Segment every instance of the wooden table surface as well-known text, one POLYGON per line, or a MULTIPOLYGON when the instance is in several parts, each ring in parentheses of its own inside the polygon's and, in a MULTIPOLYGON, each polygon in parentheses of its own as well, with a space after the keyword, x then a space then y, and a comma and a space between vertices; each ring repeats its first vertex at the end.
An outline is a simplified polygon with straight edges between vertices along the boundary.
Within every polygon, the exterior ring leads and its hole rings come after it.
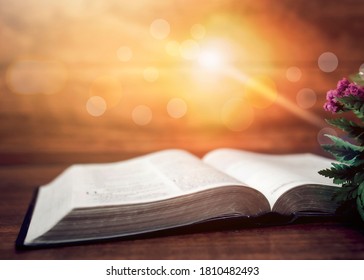
MULTIPOLYGON (((338 80, 355 72, 363 62, 364 38, 362 34, 364 11, 364 1, 276 1, 273 7, 270 1, 214 1, 209 5, 176 1, 171 7, 163 1, 153 9, 147 6, 141 11, 115 6, 85 15, 72 14, 65 16, 67 10, 53 14, 51 21, 42 14, 37 19, 35 8, 31 5, 19 15, 18 9, 12 14, 12 5, 0 10, 0 30, 8 42, 0 45, 0 259, 364 259, 364 229, 335 220, 307 220, 288 225, 264 227, 249 227, 242 225, 206 225, 139 237, 66 247, 21 251, 15 250, 15 241, 34 191, 37 187, 50 181, 70 164, 79 163, 120 161, 154 151, 170 148, 182 148, 200 156, 215 148, 228 147, 274 154, 301 152, 324 154, 320 146, 325 132, 334 132, 322 121, 331 115, 322 110, 326 91, 336 86, 338 80), (155 45, 164 43, 147 36, 152 19, 164 17, 171 22, 171 38, 181 42, 191 26, 197 22, 205 24, 209 35, 229 36, 239 44, 246 38, 251 39, 238 47, 243 51, 257 52, 240 58, 235 65, 247 75, 263 74, 270 77, 275 83, 280 101, 267 108, 254 108, 254 119, 249 127, 237 132, 229 130, 219 119, 223 96, 242 98, 240 84, 229 77, 217 84, 209 84, 214 78, 204 80, 201 86, 185 72, 188 63, 183 64, 183 69, 177 67, 177 60, 160 62, 153 52, 155 45), (123 91, 120 103, 99 117, 92 116, 85 110, 94 81, 99 75, 111 75, 121 82, 123 91), (188 107, 186 115, 179 119, 169 117, 165 105, 174 97, 186 100, 188 107), (320 70, 317 62, 320 55, 329 51, 337 55, 339 62, 338 68, 328 73, 320 70), (42 62, 60 60, 67 69, 67 75, 57 79, 43 71, 42 62), (133 44, 134 56, 130 64, 120 64, 115 55, 117 49, 127 41, 133 44), (138 125, 132 115, 137 105, 147 105, 152 111, 152 121, 145 125, 138 125), (160 73, 159 80, 153 83, 143 80, 143 67, 158 65, 160 73), (53 94, 32 91, 52 87, 38 77, 40 72, 53 82, 62 80, 64 84, 53 94), (287 70, 293 66, 302 74, 297 81, 287 79, 287 70), (308 88, 314 91, 314 98, 302 102, 299 91, 308 88), (147 38, 144 44, 137 40, 138 32, 147 38), (117 13, 124 15, 124 21, 113 20, 117 13), (32 72, 23 69, 24 65, 37 68, 32 72), (131 32, 123 26, 132 23, 131 32), (18 61, 25 56, 30 62, 18 61), (117 32, 124 32, 121 37, 114 36, 117 32), (251 28, 245 34, 241 28, 251 28), (110 44, 99 44, 103 40, 110 44)), ((245 112, 233 115, 238 119, 245 112)))

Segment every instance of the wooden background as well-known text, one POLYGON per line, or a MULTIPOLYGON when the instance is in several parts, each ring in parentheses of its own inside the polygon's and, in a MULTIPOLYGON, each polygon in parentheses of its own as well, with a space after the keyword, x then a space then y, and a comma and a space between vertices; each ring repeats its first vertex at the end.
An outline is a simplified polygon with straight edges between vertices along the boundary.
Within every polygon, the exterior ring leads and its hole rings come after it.
MULTIPOLYGON (((222 147, 231 147, 269 153, 311 152, 321 155, 322 129, 328 129, 322 120, 331 115, 322 109, 327 89, 335 88, 337 80, 356 72, 364 62, 364 2, 359 0, 341 1, 320 0, 316 1, 167 1, 137 1, 129 5, 118 4, 118 0, 105 3, 94 1, 80 2, 79 6, 43 3, 15 1, 9 2, 1 0, 0 5, 0 207, 0 259, 326 259, 360 259, 364 257, 363 229, 336 221, 315 221, 280 227, 246 228, 239 226, 224 230, 220 229, 182 231, 172 234, 78 246, 21 252, 15 250, 14 243, 26 210, 35 188, 50 181, 71 163, 118 161, 161 149, 182 148, 201 156, 211 149, 222 147), (182 66, 153 54, 154 41, 145 35, 152 21, 158 17, 169 21, 171 28, 170 37, 178 42, 186 38, 190 27, 196 23, 205 24, 208 35, 229 37, 242 51, 248 52, 245 56, 238 52, 234 65, 248 75, 263 74, 270 77, 276 85, 279 97, 296 105, 289 110, 276 103, 265 109, 254 109, 254 121, 247 129, 237 132, 231 131, 219 121, 219 102, 211 103, 216 94, 209 96, 208 90, 194 85, 191 78, 179 73, 182 66), (58 91, 53 94, 38 92, 27 94, 18 93, 23 83, 15 85, 9 80, 13 69, 23 58, 34 61, 60 61, 67 71, 67 77, 58 91), (115 74, 124 86, 121 102, 98 118, 88 114, 86 108, 90 87, 95 76, 115 74), (171 118, 166 112, 166 103, 173 97, 186 98, 188 107, 187 113, 180 119, 171 118), (154 114, 151 122, 142 127, 132 121, 132 109, 141 104, 149 106, 154 114), (318 57, 325 52, 333 52, 340 62, 333 72, 323 72, 318 66, 318 57), (311 108, 303 109, 297 105, 297 93, 304 88, 313 89, 317 100, 311 108), (115 55, 117 48, 129 43, 135 51, 134 59, 127 65, 120 63, 115 55), (150 65, 158 65, 161 75, 157 82, 149 83, 142 79, 141 70, 150 65), (289 67, 299 67, 302 77, 296 82, 289 81, 286 74, 289 67), (308 122, 295 114, 296 109, 303 110, 321 120, 315 124, 308 122)), ((227 79, 221 81, 217 88, 223 95, 238 91, 240 85, 227 79)), ((29 84, 29 77, 24 76, 24 85, 29 84)))

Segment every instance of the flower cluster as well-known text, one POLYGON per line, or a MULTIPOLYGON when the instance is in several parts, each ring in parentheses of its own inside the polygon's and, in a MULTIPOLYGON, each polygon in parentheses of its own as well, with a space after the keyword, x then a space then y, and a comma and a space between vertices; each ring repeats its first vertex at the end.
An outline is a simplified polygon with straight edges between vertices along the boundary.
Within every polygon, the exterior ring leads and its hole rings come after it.
POLYGON ((327 100, 325 104, 324 105, 324 109, 333 113, 335 113, 347 110, 344 104, 340 102, 340 98, 350 96, 355 96, 360 98, 364 101, 364 87, 361 86, 349 81, 348 79, 344 78, 338 82, 337 87, 336 89, 330 90, 327 93, 326 100, 327 100))

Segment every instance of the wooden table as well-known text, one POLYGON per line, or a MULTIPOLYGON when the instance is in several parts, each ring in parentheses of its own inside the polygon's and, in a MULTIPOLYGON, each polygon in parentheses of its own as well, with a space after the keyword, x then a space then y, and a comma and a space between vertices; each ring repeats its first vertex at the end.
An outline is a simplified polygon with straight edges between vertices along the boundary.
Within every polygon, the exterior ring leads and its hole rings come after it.
MULTIPOLYGON (((101 12, 79 21, 72 15, 72 24, 65 24, 61 16, 52 18, 51 25, 29 19, 19 23, 7 18, 0 23, 5 25, 6 44, 0 48, 0 259, 364 259, 364 232, 362 228, 332 220, 306 220, 291 225, 264 227, 248 227, 236 224, 228 227, 202 226, 140 237, 81 245, 39 250, 15 251, 15 241, 33 192, 37 187, 50 181, 69 165, 75 163, 120 161, 161 149, 182 148, 200 156, 215 148, 228 147, 270 153, 308 152, 321 154, 323 119, 331 115, 322 110, 326 91, 336 85, 337 80, 358 70, 363 58, 364 38, 362 34, 364 3, 358 0, 348 2, 338 1, 302 1, 287 4, 284 0, 273 4, 268 1, 217 1, 210 5, 199 5, 193 0, 193 10, 187 4, 171 6, 178 10, 171 21, 172 29, 182 31, 171 34, 181 39, 198 20, 211 24, 211 29, 233 21, 233 26, 217 29, 216 35, 224 36, 230 32, 237 45, 246 37, 248 42, 242 43, 240 55, 245 51, 258 52, 241 56, 234 65, 247 75, 264 74, 274 80, 280 98, 286 100, 265 109, 254 108, 254 121, 250 127, 240 132, 230 131, 219 122, 221 105, 216 101, 224 95, 243 97, 242 85, 229 76, 216 87, 209 83, 213 78, 204 80, 202 84, 196 85, 196 80, 186 73, 187 61, 179 68, 175 60, 160 62, 147 43, 136 41, 134 31, 125 34, 135 49, 135 59, 124 65, 114 57, 118 46, 125 44, 125 40, 114 35, 125 29, 109 24, 115 15, 104 17, 101 12), (113 75, 122 82, 123 90, 121 102, 100 117, 94 117, 87 113, 86 106, 94 79, 101 75, 113 75), (36 84, 31 84, 32 79, 12 81, 13 70, 30 64, 40 70, 33 75, 44 74, 43 64, 48 59, 62 61, 54 66, 60 68, 46 77, 63 83, 54 94, 28 93, 53 85, 44 83, 43 77, 35 76, 36 84), (189 107, 185 117, 173 120, 166 112, 166 105, 172 97, 185 98, 189 107), (323 52, 333 52, 339 57, 339 67, 332 73, 322 72, 317 65, 317 59, 323 52), (150 124, 141 127, 134 123, 131 116, 134 108, 140 104, 149 106, 154 114, 150 124), (297 108, 297 93, 304 88, 312 88, 316 94, 316 103, 308 109, 297 108), (161 79, 152 83, 142 79, 143 67, 158 65, 161 79), (287 80, 287 69, 296 66, 302 75, 297 81, 287 80), (40 56, 40 61, 16 64, 23 53, 35 53, 33 60, 40 56), (103 35, 112 34, 115 45, 101 44, 96 34, 103 35), (309 121, 296 110, 307 111, 321 122, 309 121), (250 40, 250 32, 258 38, 255 46, 250 40), (249 32, 240 37, 241 28, 250 27, 249 32), (67 76, 58 76, 63 70, 62 65, 66 66, 67 76), (27 26, 28 34, 22 34, 21 26, 27 26), (38 34, 34 39, 30 34, 38 34)), ((127 14, 124 18, 139 24, 131 26, 136 30, 147 30, 154 17, 127 14)), ((171 11, 166 6, 157 17, 171 18, 171 11)), ((109 7, 122 14, 125 10, 109 7)), ((27 68, 21 75, 29 75, 27 68)), ((164 50, 164 46, 158 46, 157 50, 164 50)), ((145 7, 144 11, 155 10, 145 7)))

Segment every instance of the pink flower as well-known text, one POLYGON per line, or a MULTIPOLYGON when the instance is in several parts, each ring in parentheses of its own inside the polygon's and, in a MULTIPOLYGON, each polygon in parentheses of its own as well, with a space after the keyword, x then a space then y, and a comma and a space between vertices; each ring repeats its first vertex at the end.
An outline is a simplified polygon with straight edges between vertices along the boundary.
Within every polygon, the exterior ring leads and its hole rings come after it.
POLYGON ((336 113, 340 111, 344 111, 345 110, 344 105, 339 102, 338 99, 342 97, 351 96, 349 95, 356 96, 357 96, 364 99, 364 88, 354 83, 350 83, 346 78, 341 79, 337 84, 337 88, 333 90, 329 90, 327 93, 326 98, 326 102, 324 105, 324 109, 333 113, 336 113))
POLYGON ((344 78, 340 80, 337 84, 337 90, 339 93, 344 92, 349 85, 350 83, 348 79, 344 77, 344 78))

